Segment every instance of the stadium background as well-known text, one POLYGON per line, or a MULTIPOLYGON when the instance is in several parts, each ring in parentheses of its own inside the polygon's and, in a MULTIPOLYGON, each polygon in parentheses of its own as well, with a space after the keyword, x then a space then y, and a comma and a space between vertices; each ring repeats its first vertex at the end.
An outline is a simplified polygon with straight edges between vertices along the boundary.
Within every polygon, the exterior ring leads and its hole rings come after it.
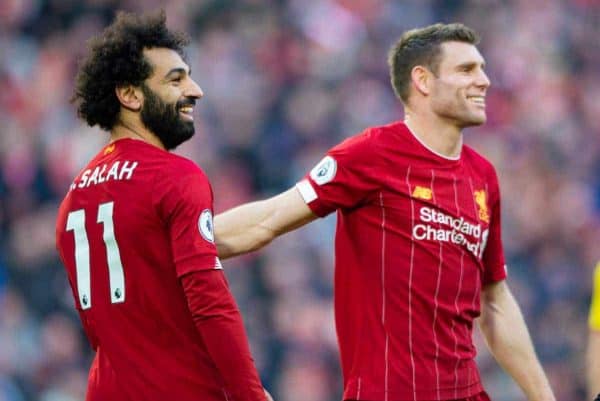
MULTIPOLYGON (((206 93, 197 110, 197 136, 178 151, 202 165, 214 184, 217 211, 290 188, 333 144, 369 126, 403 117, 390 87, 386 63, 386 50, 403 30, 439 21, 461 21, 482 32, 481 47, 493 85, 487 98, 489 123, 466 133, 466 141, 488 156, 498 168, 503 194, 504 240, 509 263, 509 281, 523 309, 540 356, 560 401, 584 400, 583 356, 592 267, 600 253, 600 140, 600 77, 600 2, 596 0, 512 0, 508 1, 258 0, 230 1, 172 0, 165 6, 171 27, 188 31, 194 39, 188 54, 194 77, 206 93)), ((107 135, 79 123, 69 102, 77 59, 82 53, 85 40, 110 21, 115 9, 148 10, 162 6, 160 1, 76 0, 2 0, 0 4, 0 401, 83 401, 91 351, 81 333, 68 285, 54 248, 54 221, 58 203, 77 171, 106 142, 107 135)), ((341 384, 332 312, 332 243, 335 217, 330 217, 280 239, 260 253, 223 263, 243 314, 261 376, 277 400, 340 400, 341 384)), ((478 333, 479 360, 485 383, 494 401, 515 401, 524 399, 487 352, 478 333)))

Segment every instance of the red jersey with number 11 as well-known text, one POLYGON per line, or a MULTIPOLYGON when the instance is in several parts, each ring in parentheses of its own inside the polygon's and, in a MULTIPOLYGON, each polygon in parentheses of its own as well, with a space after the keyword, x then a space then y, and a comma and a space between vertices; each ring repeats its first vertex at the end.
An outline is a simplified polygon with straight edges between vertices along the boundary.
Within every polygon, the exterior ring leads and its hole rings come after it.
MULTIPOLYGON (((76 178, 60 207, 57 223, 57 247, 66 269, 83 325, 96 353, 90 372, 87 401, 168 401, 224 401, 238 398, 228 397, 224 377, 233 372, 219 372, 215 360, 221 348, 232 344, 217 344, 217 350, 207 347, 207 335, 198 330, 182 285, 186 277, 194 276, 199 280, 222 274, 221 268, 212 236, 212 190, 204 173, 192 162, 139 140, 121 139, 105 147, 76 178)), ((206 321, 240 319, 234 303, 230 302, 225 310, 215 310, 214 305, 206 305, 212 315, 206 317, 206 321)), ((243 386, 248 399, 265 399, 255 369, 247 372, 252 386, 243 386)), ((247 344, 243 327, 232 334, 242 345, 247 344)), ((226 285, 221 285, 222 298, 229 294, 226 285)), ((197 299, 208 299, 208 292, 212 286, 197 299)), ((235 357, 250 359, 249 353, 235 357)))
POLYGON ((460 157, 450 159, 435 153, 419 141, 402 122, 371 128, 331 149, 326 157, 297 186, 308 205, 320 217, 337 210, 338 218, 335 251, 335 298, 336 322, 344 379, 344 398, 354 400, 443 400, 469 397, 483 391, 474 358, 476 351, 472 341, 473 320, 480 314, 480 296, 482 285, 506 278, 500 232, 500 199, 496 174, 491 164, 469 147, 463 145, 460 157))

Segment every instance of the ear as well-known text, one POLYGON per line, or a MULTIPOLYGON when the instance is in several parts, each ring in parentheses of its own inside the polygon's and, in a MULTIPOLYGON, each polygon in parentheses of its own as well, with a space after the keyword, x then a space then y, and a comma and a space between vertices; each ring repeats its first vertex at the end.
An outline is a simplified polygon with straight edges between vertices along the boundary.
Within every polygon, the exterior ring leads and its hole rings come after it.
POLYGON ((420 93, 424 96, 428 96, 430 94, 433 75, 427 68, 423 66, 417 65, 411 71, 411 79, 412 85, 416 91, 420 93))
POLYGON ((138 111, 141 109, 143 101, 143 95, 140 89, 131 85, 125 85, 123 86, 119 86, 115 88, 115 92, 118 99, 122 106, 132 111, 138 111))

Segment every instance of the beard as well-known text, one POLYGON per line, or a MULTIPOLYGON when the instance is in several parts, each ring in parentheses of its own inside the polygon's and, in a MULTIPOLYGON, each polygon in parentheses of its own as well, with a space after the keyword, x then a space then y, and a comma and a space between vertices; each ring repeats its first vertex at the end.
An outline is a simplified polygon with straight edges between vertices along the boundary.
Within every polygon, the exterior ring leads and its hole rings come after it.
POLYGON ((485 108, 481 109, 475 105, 471 104, 466 95, 466 90, 462 91, 457 89, 456 85, 441 78, 435 78, 431 96, 431 103, 434 113, 440 117, 461 129, 481 125, 486 122, 486 112, 485 108))
POLYGON ((194 135, 195 131, 193 121, 184 121, 179 114, 180 108, 185 105, 194 105, 196 100, 189 98, 185 98, 173 104, 166 103, 153 91, 143 83, 141 87, 144 97, 144 103, 141 112, 141 119, 144 125, 158 137, 166 150, 173 150, 182 143, 188 140, 194 135))
POLYGON ((458 127, 462 129, 475 126, 480 126, 486 122, 486 114, 485 110, 474 110, 472 106, 462 99, 457 97, 452 98, 437 99, 432 106, 435 113, 440 117, 458 127))

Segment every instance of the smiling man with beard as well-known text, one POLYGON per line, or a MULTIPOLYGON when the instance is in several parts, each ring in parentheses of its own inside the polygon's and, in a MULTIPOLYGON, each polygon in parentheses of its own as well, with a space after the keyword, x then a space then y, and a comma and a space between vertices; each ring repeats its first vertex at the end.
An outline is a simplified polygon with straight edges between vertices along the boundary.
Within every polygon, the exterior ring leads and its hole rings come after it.
POLYGON ((263 401, 270 398, 263 390, 250 353, 240 314, 227 285, 216 250, 212 228, 213 196, 207 177, 192 161, 168 152, 194 136, 193 107, 203 95, 183 57, 183 48, 188 42, 183 34, 167 30, 164 13, 142 16, 120 13, 113 24, 90 42, 90 50, 79 69, 74 96, 79 115, 91 126, 97 125, 110 133, 110 141, 76 177, 59 210, 56 229, 57 248, 64 263, 80 317, 88 338, 96 353, 89 374, 87 401, 192 400, 220 401, 235 400, 263 401))
POLYGON ((192 112, 195 105, 195 97, 186 97, 173 104, 166 103, 145 84, 141 84, 141 89, 145 100, 140 115, 142 123, 152 131, 156 135, 167 150, 171 150, 192 137, 195 133, 193 122, 192 112))

